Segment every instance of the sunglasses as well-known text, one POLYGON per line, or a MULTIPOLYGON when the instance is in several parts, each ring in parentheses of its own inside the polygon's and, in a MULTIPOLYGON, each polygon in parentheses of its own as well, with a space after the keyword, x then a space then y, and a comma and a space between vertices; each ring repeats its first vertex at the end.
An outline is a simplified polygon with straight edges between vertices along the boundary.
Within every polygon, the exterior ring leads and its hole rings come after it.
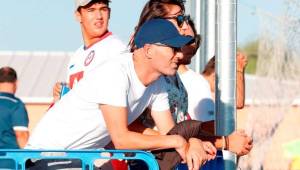
POLYGON ((199 47, 202 39, 200 34, 199 34, 195 35, 195 36, 188 44, 188 45, 195 44, 197 48, 199 47))
POLYGON ((164 17, 164 19, 175 19, 177 23, 178 26, 181 27, 183 26, 184 22, 186 22, 188 24, 190 20, 191 20, 189 15, 177 15, 179 16, 169 17, 164 17))

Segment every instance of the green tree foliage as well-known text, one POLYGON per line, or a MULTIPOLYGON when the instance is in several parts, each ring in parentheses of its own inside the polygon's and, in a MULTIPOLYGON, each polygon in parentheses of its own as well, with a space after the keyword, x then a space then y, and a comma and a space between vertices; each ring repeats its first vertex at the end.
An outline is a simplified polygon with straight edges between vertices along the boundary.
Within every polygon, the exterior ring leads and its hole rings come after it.
POLYGON ((249 74, 255 74, 256 70, 256 67, 258 55, 258 47, 259 43, 258 39, 251 41, 247 43, 243 46, 239 48, 239 50, 246 54, 248 58, 248 63, 245 71, 249 74))

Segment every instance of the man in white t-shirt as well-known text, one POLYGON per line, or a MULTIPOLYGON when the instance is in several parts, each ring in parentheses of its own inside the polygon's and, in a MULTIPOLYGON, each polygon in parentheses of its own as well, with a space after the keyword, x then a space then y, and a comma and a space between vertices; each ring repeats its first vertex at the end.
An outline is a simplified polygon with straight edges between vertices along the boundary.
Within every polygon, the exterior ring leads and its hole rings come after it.
POLYGON ((162 19, 154 19, 144 23, 137 33, 135 40, 137 47, 133 54, 129 53, 121 55, 92 70, 90 74, 86 75, 78 84, 49 110, 37 125, 32 134, 27 145, 26 149, 97 149, 102 148, 112 141, 116 149, 138 149, 151 150, 172 149, 180 155, 181 159, 188 162, 189 166, 197 169, 209 159, 209 155, 205 152, 200 140, 192 137, 187 139, 179 135, 165 135, 173 128, 174 124, 169 108, 167 93, 164 87, 166 82, 162 80, 162 75, 175 75, 178 65, 178 59, 182 57, 181 48, 193 39, 189 36, 183 36, 179 34, 175 26, 169 21, 162 19), (151 114, 158 128, 159 132, 146 128, 139 132, 130 130, 138 128, 131 124, 147 107, 151 108, 151 114))
MULTIPOLYGON (((126 50, 126 46, 115 36, 108 29, 108 24, 111 11, 109 7, 109 0, 75 0, 75 16, 80 25, 82 33, 84 45, 78 48, 77 50, 71 58, 67 70, 67 86, 72 89, 80 80, 92 70, 96 67, 100 65, 108 59, 120 54, 126 50)), ((59 81, 54 87, 53 92, 54 101, 57 101, 59 99, 62 85, 59 81)))

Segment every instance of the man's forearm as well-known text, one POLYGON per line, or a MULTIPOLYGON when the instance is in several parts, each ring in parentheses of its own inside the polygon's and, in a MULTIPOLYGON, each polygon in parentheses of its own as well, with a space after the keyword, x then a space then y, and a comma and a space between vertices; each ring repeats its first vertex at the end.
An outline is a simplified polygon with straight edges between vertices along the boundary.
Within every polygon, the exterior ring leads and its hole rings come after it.
POLYGON ((213 131, 215 121, 202 122, 194 120, 187 120, 189 121, 184 121, 175 126, 168 134, 178 134, 182 136, 186 139, 193 138, 191 137, 197 138, 203 141, 208 141, 212 143, 216 148, 220 149, 224 147, 225 147, 224 142, 222 139, 222 136, 216 136, 210 131, 213 131))
POLYGON ((161 134, 157 131, 153 129, 145 127, 139 119, 136 120, 128 126, 128 129, 131 131, 137 132, 141 133, 145 135, 159 135, 161 134))
POLYGON ((116 139, 112 139, 116 149, 135 149, 150 150, 167 149, 172 148, 176 148, 180 147, 185 144, 186 141, 181 137, 178 135, 146 135, 131 131, 129 131, 125 134, 124 132, 124 135, 120 136, 116 139))

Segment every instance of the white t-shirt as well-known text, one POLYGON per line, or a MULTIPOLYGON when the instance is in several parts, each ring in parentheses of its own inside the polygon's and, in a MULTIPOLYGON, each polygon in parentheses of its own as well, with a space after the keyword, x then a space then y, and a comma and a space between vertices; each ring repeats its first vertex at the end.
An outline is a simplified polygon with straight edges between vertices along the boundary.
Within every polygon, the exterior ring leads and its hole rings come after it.
POLYGON ((88 73, 97 66, 98 66, 105 62, 106 60, 116 56, 120 56, 118 55, 126 51, 126 47, 121 40, 120 40, 110 32, 107 32, 102 38, 101 40, 94 44, 90 47, 86 49, 83 45, 78 49, 77 50, 71 58, 69 63, 68 66, 68 70, 67 72, 68 78, 67 82, 69 83, 71 88, 78 82, 82 79, 82 77, 88 73))
MULTIPOLYGON (((68 93, 48 111, 35 128, 30 138, 26 148, 35 149, 97 149, 102 148, 110 142, 110 139, 103 116, 99 108, 99 104, 106 104, 114 106, 124 107, 128 107, 128 125, 132 122, 148 107, 156 111, 165 111, 169 109, 168 98, 165 88, 165 82, 161 77, 150 85, 146 87, 141 83, 136 74, 134 67, 131 53, 126 53, 117 58, 111 60, 101 66, 94 69, 87 75, 68 93)), ((111 113, 117 117, 119 113, 111 113)))
POLYGON ((211 95, 210 87, 208 82, 202 75, 195 72, 189 69, 188 71, 184 73, 179 75, 187 91, 188 95, 188 112, 192 119, 194 120, 207 121, 214 120, 214 109, 215 105, 211 95))

